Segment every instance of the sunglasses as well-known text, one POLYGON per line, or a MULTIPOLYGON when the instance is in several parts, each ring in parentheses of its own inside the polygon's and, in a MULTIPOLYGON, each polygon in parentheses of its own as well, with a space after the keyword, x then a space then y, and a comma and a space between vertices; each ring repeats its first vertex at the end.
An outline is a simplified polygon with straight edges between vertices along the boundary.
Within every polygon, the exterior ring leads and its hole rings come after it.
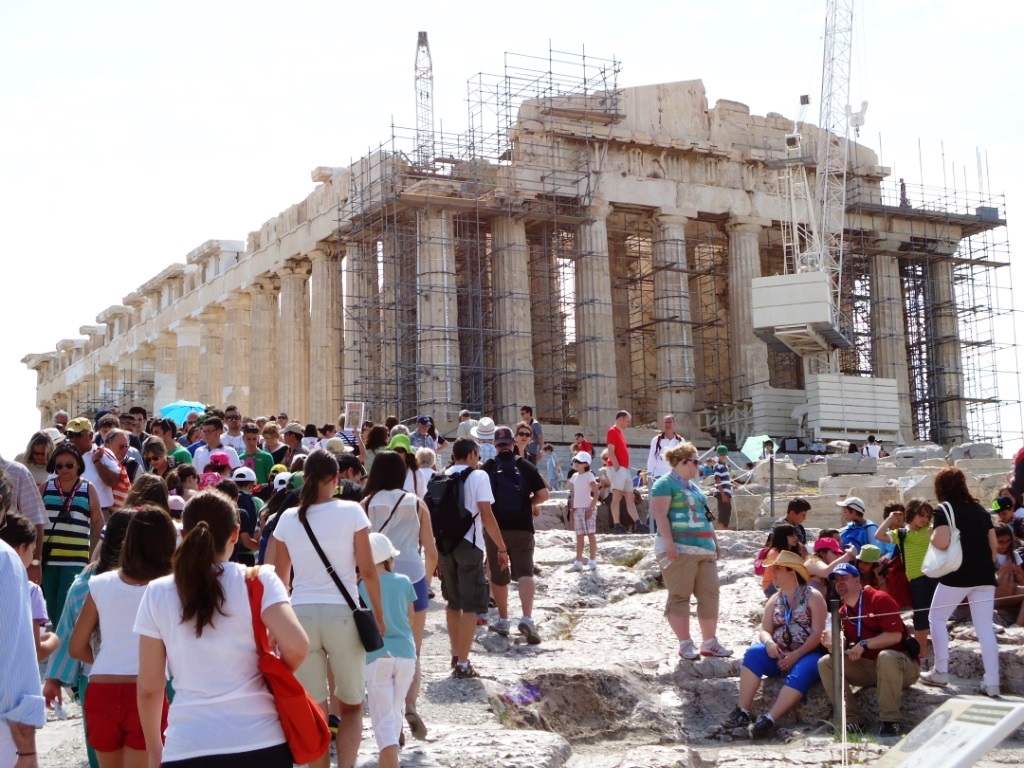
POLYGON ((230 416, 226 416, 226 420, 231 421, 236 421, 240 420, 241 417, 237 415, 228 415, 230 416))
POLYGON ((145 462, 150 464, 157 460, 160 457, 153 455, 148 455, 143 457, 145 462))
POLYGON ((691 463, 695 465, 695 466, 699 466, 700 463, 698 459, 694 458, 690 458, 692 459, 687 459, 683 461, 684 464, 689 463, 691 463))
POLYGON ((532 433, 530 432, 518 432, 517 435, 519 437, 532 437, 532 433))
POLYGON ((73 469, 77 468, 76 464, 72 463, 65 464, 63 463, 54 464, 55 470, 69 469, 73 469))

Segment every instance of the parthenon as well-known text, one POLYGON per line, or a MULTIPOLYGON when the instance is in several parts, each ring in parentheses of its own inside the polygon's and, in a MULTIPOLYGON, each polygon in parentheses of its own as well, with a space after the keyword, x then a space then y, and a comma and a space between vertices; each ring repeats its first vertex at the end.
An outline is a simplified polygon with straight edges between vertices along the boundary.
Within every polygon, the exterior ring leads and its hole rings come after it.
MULTIPOLYGON (((264 415, 282 409, 303 422, 334 421, 344 401, 367 402, 371 415, 433 413, 440 426, 453 423, 460 407, 512 421, 520 404, 532 404, 543 423, 600 434, 624 407, 639 425, 674 412, 681 432, 699 442, 740 441, 751 434, 792 435, 811 440, 874 433, 905 442, 929 438, 945 445, 981 437, 999 396, 979 360, 995 344, 984 318, 985 293, 1003 254, 1004 210, 987 200, 900 187, 870 148, 853 142, 847 170, 843 314, 849 317, 850 347, 839 352, 839 374, 810 376, 795 353, 770 346, 755 333, 751 317, 751 280, 784 271, 780 227, 788 205, 779 178, 788 135, 798 132, 807 148, 835 138, 775 113, 759 117, 737 101, 719 100, 710 108, 701 80, 620 88, 618 62, 564 54, 553 59, 508 55, 503 75, 469 80, 469 129, 458 135, 437 134, 425 156, 412 133, 393 128, 390 139, 346 167, 316 167, 312 193, 240 240, 209 240, 162 271, 51 350, 23 358, 38 375, 37 403, 45 423, 58 408, 81 413, 113 404, 158 407, 179 399, 237 405, 244 413, 264 415)), ((813 180, 814 156, 797 157, 813 180)))

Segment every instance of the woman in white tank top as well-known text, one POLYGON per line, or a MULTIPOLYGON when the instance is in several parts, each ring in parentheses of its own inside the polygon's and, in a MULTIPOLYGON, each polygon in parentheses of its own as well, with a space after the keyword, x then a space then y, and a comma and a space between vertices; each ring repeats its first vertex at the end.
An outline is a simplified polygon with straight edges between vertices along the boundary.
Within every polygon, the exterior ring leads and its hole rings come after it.
POLYGON ((429 601, 429 584, 437 564, 437 553, 428 510, 424 502, 415 494, 404 489, 407 467, 404 457, 394 451, 382 451, 375 457, 364 493, 362 504, 370 521, 372 532, 384 533, 401 553, 395 560, 394 571, 408 577, 413 583, 417 598, 414 604, 412 627, 417 653, 417 668, 415 677, 406 697, 406 716, 415 737, 421 739, 426 736, 426 728, 416 711, 420 682, 419 658, 429 601))

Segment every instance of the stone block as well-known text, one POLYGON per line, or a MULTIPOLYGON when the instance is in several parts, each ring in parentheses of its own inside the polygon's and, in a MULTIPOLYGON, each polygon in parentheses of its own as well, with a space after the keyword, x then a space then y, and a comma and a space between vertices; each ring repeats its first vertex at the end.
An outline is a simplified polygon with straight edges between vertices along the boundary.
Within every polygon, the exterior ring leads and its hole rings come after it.
POLYGON ((827 456, 828 475, 869 474, 874 473, 877 467, 877 459, 857 454, 840 454, 827 456))
POLYGON ((949 462, 955 462, 966 459, 980 459, 999 458, 999 453, 996 447, 989 443, 963 443, 965 444, 956 445, 951 448, 948 455, 949 462))
POLYGON ((826 476, 828 472, 827 463, 822 462, 816 463, 806 463, 800 466, 797 471, 797 477, 802 484, 817 484, 822 477, 826 476))
POLYGON ((909 467, 920 466, 922 462, 928 459, 945 459, 946 451, 940 446, 930 443, 899 447, 892 451, 890 458, 900 466, 909 467))
MULTIPOLYGON (((732 526, 742 530, 757 530, 756 522, 761 508, 762 496, 758 495, 738 494, 733 497, 732 504, 732 526)), ((712 498, 711 502, 715 505, 717 513, 717 503, 712 498)))
POLYGON ((867 511, 866 517, 877 523, 884 519, 883 509, 888 504, 901 502, 901 491, 898 481, 883 487, 867 487, 856 489, 854 493, 864 501, 867 511))
POLYGON ((900 477, 900 488, 901 500, 903 504, 907 504, 913 499, 921 499, 935 505, 936 501, 934 490, 934 473, 931 474, 900 477))
POLYGON ((999 490, 1007 485, 1006 474, 995 474, 983 477, 979 480, 977 492, 975 494, 981 503, 987 508, 995 498, 999 490))
POLYGON ((930 468, 941 469, 950 465, 947 459, 933 458, 931 459, 926 459, 920 462, 919 467, 924 468, 930 468))
POLYGON ((990 458, 967 458, 955 460, 953 465, 965 472, 979 476, 994 474, 999 474, 1005 477, 1007 473, 1011 471, 1013 467, 1013 463, 1011 459, 1005 459, 997 457, 990 458))
MULTIPOLYGON (((774 463, 774 481, 777 486, 785 484, 795 484, 799 482, 797 469, 794 463, 788 459, 776 459, 774 463)), ((761 485, 769 485, 772 472, 770 461, 761 461, 755 467, 752 474, 751 482, 761 485)))
POLYGON ((819 493, 826 494, 860 495, 858 489, 874 487, 884 487, 889 483, 888 477, 868 474, 864 475, 856 475, 844 474, 837 476, 830 475, 822 478, 818 484, 819 493))
POLYGON ((572 526, 567 507, 567 501, 563 499, 547 500, 538 506, 541 515, 534 518, 534 527, 536 531, 559 530, 570 530, 572 526))
MULTIPOLYGON (((845 498, 845 495, 830 494, 820 495, 799 496, 812 505, 804 522, 805 528, 841 527, 840 512, 835 503, 845 498)), ((790 497, 776 498, 775 515, 770 514, 770 500, 766 497, 761 500, 757 515, 751 527, 757 530, 763 530, 769 528, 776 519, 784 516, 790 497)))

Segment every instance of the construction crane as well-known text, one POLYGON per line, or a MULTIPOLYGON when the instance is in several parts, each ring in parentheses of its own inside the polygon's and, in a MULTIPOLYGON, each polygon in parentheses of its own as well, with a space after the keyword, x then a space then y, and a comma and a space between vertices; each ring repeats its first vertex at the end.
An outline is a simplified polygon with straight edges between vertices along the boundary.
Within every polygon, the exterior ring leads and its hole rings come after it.
POLYGON ((426 31, 419 31, 415 64, 416 114, 416 147, 415 160, 418 165, 425 167, 432 165, 434 157, 433 79, 432 62, 426 31))

